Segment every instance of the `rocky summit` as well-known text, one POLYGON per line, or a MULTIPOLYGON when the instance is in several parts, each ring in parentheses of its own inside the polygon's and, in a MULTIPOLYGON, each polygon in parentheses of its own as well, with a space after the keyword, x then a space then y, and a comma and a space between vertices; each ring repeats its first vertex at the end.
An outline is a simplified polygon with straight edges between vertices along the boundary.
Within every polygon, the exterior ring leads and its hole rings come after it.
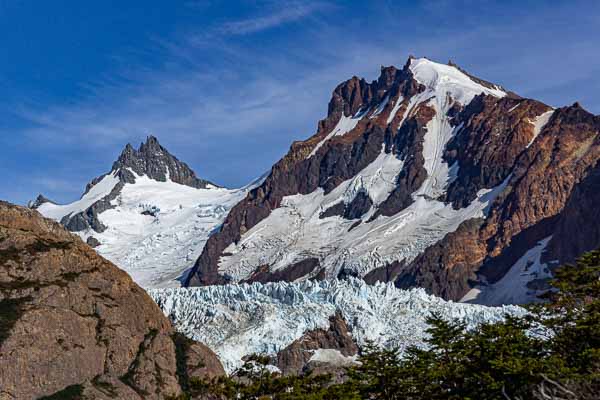
POLYGON ((584 110, 579 104, 557 108, 521 96, 467 73, 451 62, 447 65, 410 57, 403 68, 382 67, 380 77, 372 83, 354 76, 334 89, 326 118, 320 121, 316 133, 308 139, 293 143, 288 153, 272 167, 270 174, 230 211, 219 231, 210 237, 186 282, 188 286, 222 284, 230 282, 317 280, 355 276, 372 283, 378 281, 394 282, 399 288, 422 287, 429 292, 448 299, 494 304, 523 303, 535 300, 554 267, 600 245, 597 228, 589 217, 597 214, 597 207, 589 195, 597 185, 600 156, 600 118, 584 110), (577 202, 585 192, 587 200, 577 202))
POLYGON ((162 399, 170 395, 178 395, 191 377, 210 377, 224 374, 223 368, 213 352, 206 347, 176 334, 171 324, 151 298, 124 272, 101 257, 78 237, 70 233, 57 223, 43 217, 36 211, 0 202, 0 399, 33 399, 55 395, 51 398, 122 399, 162 399))
POLYGON ((156 181, 163 182, 169 181, 194 188, 218 187, 207 180, 199 179, 189 167, 167 151, 154 136, 148 136, 145 143, 141 143, 137 150, 130 144, 126 145, 108 173, 98 176, 88 183, 80 201, 66 206, 60 206, 47 199, 43 195, 39 195, 36 200, 30 203, 31 208, 38 209, 49 216, 57 219, 70 230, 75 232, 80 231, 91 230, 100 233, 107 229, 106 225, 101 222, 98 215, 106 210, 114 207, 113 201, 119 196, 125 184, 136 184, 136 176, 146 176, 156 181))

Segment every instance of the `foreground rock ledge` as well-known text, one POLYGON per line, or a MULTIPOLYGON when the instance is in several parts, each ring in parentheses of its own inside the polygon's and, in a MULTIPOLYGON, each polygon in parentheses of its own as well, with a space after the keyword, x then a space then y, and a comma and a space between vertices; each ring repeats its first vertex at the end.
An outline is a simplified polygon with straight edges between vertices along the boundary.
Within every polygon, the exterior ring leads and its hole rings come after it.
POLYGON ((77 237, 69 233, 59 224, 44 218, 38 212, 0 201, 0 399, 33 399, 63 391, 90 399, 120 398, 135 399, 161 399, 167 396, 180 394, 186 379, 194 376, 209 377, 225 374, 215 354, 203 345, 178 338, 168 320, 144 290, 134 283, 128 275, 103 258, 77 237), (205 368, 197 368, 201 361, 205 368))

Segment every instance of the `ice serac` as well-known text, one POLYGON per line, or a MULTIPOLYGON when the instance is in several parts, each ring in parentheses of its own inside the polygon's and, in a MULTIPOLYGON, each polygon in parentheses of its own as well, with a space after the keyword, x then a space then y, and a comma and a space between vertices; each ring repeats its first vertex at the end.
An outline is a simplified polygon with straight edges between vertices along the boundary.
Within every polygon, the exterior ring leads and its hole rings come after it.
POLYGON ((527 252, 554 232, 556 221, 576 185, 588 175, 598 159, 598 118, 577 105, 555 109, 535 100, 523 98, 492 83, 476 78, 453 64, 443 65, 424 58, 410 58, 403 68, 383 67, 379 78, 371 83, 354 76, 333 91, 326 118, 319 122, 316 134, 304 141, 293 143, 288 153, 272 169, 266 180, 231 210, 220 230, 209 239, 186 282, 190 286, 259 280, 331 279, 356 275, 372 282, 379 280, 394 281, 401 287, 421 286, 448 299, 461 299, 472 287, 496 283, 527 252))
POLYGON ((129 143, 113 164, 110 172, 93 179, 87 186, 81 199, 66 205, 58 205, 43 199, 36 201, 36 209, 44 215, 59 221, 94 246, 99 253, 130 273, 136 282, 145 287, 179 286, 183 275, 198 257, 203 246, 210 233, 221 223, 230 207, 243 198, 248 188, 230 190, 219 187, 197 177, 189 167, 168 152, 155 137, 151 136, 135 150, 129 143))
POLYGON ((499 321, 507 314, 522 315, 526 311, 517 306, 488 307, 479 305, 448 302, 436 296, 429 295, 422 289, 399 290, 392 283, 369 285, 362 280, 351 277, 345 280, 283 282, 219 285, 189 288, 155 289, 148 292, 180 332, 193 339, 205 343, 218 355, 226 370, 230 372, 242 365, 244 356, 256 353, 272 356, 277 361, 277 353, 281 353, 280 366, 283 370, 300 368, 309 355, 308 364, 336 357, 337 361, 351 358, 355 350, 353 343, 360 348, 370 342, 382 347, 397 348, 403 353, 410 346, 424 347, 427 324, 426 319, 434 311, 446 319, 462 321, 471 328, 481 323, 499 321), (310 342, 300 343, 303 337, 310 342))
POLYGON ((180 395, 183 376, 211 377, 224 371, 214 353, 200 344, 186 340, 187 345, 182 346, 170 322, 143 289, 134 283, 127 274, 105 259, 55 221, 44 218, 36 211, 0 201, 0 398, 5 399, 72 398, 101 399, 110 398, 133 399, 159 399, 180 395), (213 368, 200 371, 186 362, 192 358, 213 368))

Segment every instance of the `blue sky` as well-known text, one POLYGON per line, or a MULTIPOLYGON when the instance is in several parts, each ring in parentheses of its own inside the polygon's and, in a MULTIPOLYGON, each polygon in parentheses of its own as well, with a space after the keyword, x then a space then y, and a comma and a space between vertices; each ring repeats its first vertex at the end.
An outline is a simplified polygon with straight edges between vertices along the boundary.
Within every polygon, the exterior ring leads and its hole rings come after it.
POLYGON ((451 59, 475 75, 502 85, 524 96, 536 98, 557 107, 579 101, 591 112, 600 112, 600 1, 488 1, 484 0, 372 1, 202 1, 105 1, 101 2, 0 0, 0 198, 21 204, 41 193, 61 203, 77 199, 90 179, 106 171, 128 141, 136 145, 152 133, 176 156, 191 165, 198 175, 226 186, 241 186, 270 168, 287 150, 292 141, 313 135, 318 120, 325 115, 331 91, 338 83, 354 75, 376 79, 381 65, 402 66, 410 53, 443 62, 451 59))

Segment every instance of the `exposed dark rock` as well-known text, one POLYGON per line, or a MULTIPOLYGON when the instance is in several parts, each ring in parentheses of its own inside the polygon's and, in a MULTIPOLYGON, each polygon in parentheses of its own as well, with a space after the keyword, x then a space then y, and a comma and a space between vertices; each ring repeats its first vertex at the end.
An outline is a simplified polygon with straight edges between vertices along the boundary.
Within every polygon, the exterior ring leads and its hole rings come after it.
MULTIPOLYGON (((346 323, 340 313, 336 313, 334 316, 330 317, 330 326, 328 330, 318 329, 307 332, 301 337, 282 350, 277 355, 276 366, 281 370, 284 375, 295 375, 304 372, 314 354, 314 351, 320 349, 330 349, 339 351, 340 355, 348 357, 358 354, 358 348, 351 336, 346 323)), ((319 366, 313 363, 310 367, 314 374, 319 366)), ((322 373, 330 372, 321 366, 322 373)), ((344 367, 339 365, 330 365, 330 367, 344 367)))
POLYGON ((543 256, 542 261, 547 262, 556 261, 561 264, 572 263, 583 253, 600 247, 600 201, 600 161, 593 168, 587 175, 574 189, 559 217, 556 228, 543 256))
POLYGON ((92 236, 89 236, 86 240, 86 244, 93 248, 100 246, 101 244, 99 240, 92 236))
POLYGON ((362 278, 369 284, 374 284, 378 282, 391 282, 395 281, 398 276, 405 266, 405 263, 402 261, 397 261, 392 263, 385 266, 374 269, 369 272, 362 278))
MULTIPOLYGON (((517 156, 507 186, 491 206, 488 217, 478 227, 461 225, 457 231, 449 234, 441 241, 430 247, 403 271, 396 282, 401 287, 422 286, 432 293, 454 300, 460 299, 478 279, 476 274, 481 272, 491 283, 500 278, 516 260, 539 241, 559 229, 561 214, 571 196, 577 194, 576 186, 582 181, 581 193, 592 190, 596 165, 600 157, 600 117, 592 115, 579 107, 567 107, 556 110, 547 124, 532 144, 517 156)), ((585 234, 573 236, 574 249, 571 254, 595 241, 595 228, 580 228, 585 234), (583 237, 588 234, 592 237, 589 244, 583 237)), ((582 200, 582 217, 589 218, 597 214, 593 195, 589 200, 582 200)), ((564 228, 559 237, 579 229, 574 226, 564 228)), ((578 208, 574 200, 573 206, 566 209, 565 213, 580 212, 571 209, 578 208)))
POLYGON ((129 143, 125 148, 115 163, 113 164, 112 171, 119 171, 121 180, 127 183, 132 183, 135 179, 127 169, 131 169, 138 175, 145 175, 152 179, 159 181, 166 181, 167 177, 172 181, 180 184, 198 188, 205 188, 209 185, 215 185, 205 180, 197 178, 194 172, 184 163, 180 161, 159 144, 158 140, 153 136, 149 136, 145 143, 140 144, 139 150, 135 150, 129 143))
POLYGON ((391 138, 392 149, 404 163, 402 170, 398 176, 395 189, 391 192, 387 199, 379 205, 377 212, 373 215, 372 219, 376 218, 380 215, 389 216, 394 215, 407 207, 413 203, 412 193, 420 187, 427 177, 427 172, 424 166, 425 161, 423 155, 423 142, 426 131, 426 125, 434 115, 434 111, 431 107, 425 106, 421 106, 415 115, 406 121, 402 126, 395 137, 391 138))
POLYGON ((549 110, 548 106, 534 100, 505 97, 500 99, 492 96, 478 95, 456 118, 456 123, 463 125, 448 144, 444 156, 449 165, 458 163, 458 175, 448 189, 446 200, 452 203, 455 208, 465 207, 476 198, 477 192, 481 189, 495 187, 504 181, 509 175, 514 167, 517 158, 534 138, 534 127, 531 122, 538 116, 549 110))
POLYGON ((360 218, 370 210, 373 204, 373 203, 368 194, 363 191, 359 191, 349 204, 338 203, 329 208, 319 215, 321 219, 333 216, 340 216, 346 219, 351 220, 360 218))
POLYGON ((424 287, 430 292, 447 299, 459 300, 470 288, 470 281, 477 278, 471 266, 483 262, 486 256, 485 251, 480 247, 479 238, 479 230, 483 221, 479 219, 471 219, 462 223, 455 232, 449 233, 439 242, 431 246, 400 272, 395 282, 398 288, 424 287))
MULTIPOLYGON (((70 231, 77 232, 91 229, 99 233, 103 232, 108 228, 103 224, 101 223, 98 217, 99 214, 113 207, 111 202, 118 197, 125 182, 119 181, 108 195, 97 201, 85 210, 74 215, 69 214, 63 217, 60 222, 63 225, 70 231)), ((98 178, 98 181, 105 176, 98 178)), ((89 183, 86 192, 89 190, 89 183)))
POLYGON ((248 283, 257 282, 265 283, 269 282, 286 281, 291 282, 302 277, 308 276, 312 273, 317 270, 320 264, 318 258, 307 258, 305 259, 278 270, 270 271, 269 266, 261 266, 252 274, 253 275, 244 282, 248 283))
POLYGON ((40 206, 45 203, 49 203, 56 204, 56 203, 48 199, 40 193, 35 200, 28 203, 28 207, 33 209, 37 209, 40 206))
MULTIPOLYGON (((168 177, 171 181, 196 188, 205 188, 210 185, 217 186, 208 181, 197 178, 194 172, 184 163, 180 161, 159 144, 157 139, 153 136, 149 136, 145 143, 141 144, 138 150, 134 149, 131 144, 127 144, 109 173, 97 177, 87 184, 84 195, 93 187, 108 175, 114 175, 119 181, 108 195, 102 198, 83 211, 74 215, 70 214, 63 217, 60 222, 70 231, 77 232, 91 229, 99 233, 103 232, 108 228, 100 222, 98 215, 107 210, 114 207, 111 202, 118 198, 125 183, 135 184, 135 175, 131 171, 138 175, 145 175, 152 179, 164 182, 168 177)), ((36 201, 31 204, 30 208, 36 208, 45 202, 50 201, 40 195, 36 201)))
POLYGON ((539 241, 551 235, 555 229, 558 216, 554 216, 542 220, 532 226, 525 229, 514 236, 511 240, 510 244, 506 247, 495 257, 488 257, 479 268, 478 274, 484 276, 487 283, 494 283, 501 279, 516 262, 530 249, 536 246, 539 241))
POLYGON ((343 217, 345 213, 346 208, 346 204, 343 202, 339 202, 319 214, 319 218, 322 219, 329 218, 334 216, 338 216, 343 217))
POLYGON ((30 399, 53 395, 58 398, 73 394, 79 398, 102 399, 106 398, 159 399, 182 393, 178 378, 176 347, 172 339, 174 332, 170 323, 146 292, 134 283, 128 275, 100 256, 76 236, 69 233, 58 223, 41 217, 36 211, 0 202, 0 347, 0 386, 3 398, 30 399))

